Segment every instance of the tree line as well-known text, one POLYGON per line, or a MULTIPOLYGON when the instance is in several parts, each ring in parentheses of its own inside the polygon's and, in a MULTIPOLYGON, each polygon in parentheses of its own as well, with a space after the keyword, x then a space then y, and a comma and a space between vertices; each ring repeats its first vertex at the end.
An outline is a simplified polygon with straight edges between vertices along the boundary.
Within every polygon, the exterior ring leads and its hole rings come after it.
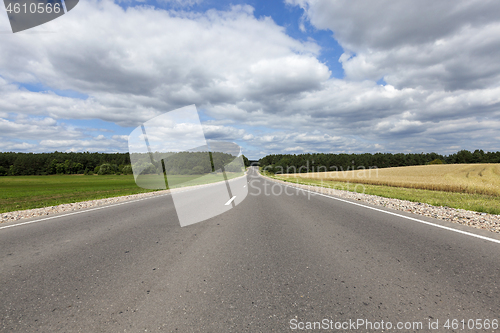
MULTIPOLYGON (((49 153, 30 153, 0 152, 0 176, 33 175, 76 174, 132 174, 131 160, 129 153, 68 152, 56 152, 49 153)), ((199 173, 203 172, 207 169, 205 165, 200 166, 204 170, 192 170, 197 166, 192 164, 198 160, 192 154, 186 153, 184 154, 178 154, 176 158, 172 159, 168 162, 178 166, 184 165, 183 169, 178 172, 182 174, 199 173)), ((213 163, 217 166, 232 160, 231 156, 222 154, 213 154, 213 163)), ((162 165, 154 165, 154 172, 160 166, 162 165)), ((246 167, 249 160, 244 157, 246 167)), ((147 153, 144 157, 146 162, 148 158, 147 153)), ((211 164, 207 167, 211 169, 211 164)))
POLYGON ((125 166, 130 165, 129 153, 101 153, 79 152, 56 152, 49 153, 26 153, 6 152, 0 153, 0 175, 40 175, 63 174, 89 174, 98 173, 100 166, 106 164, 109 174, 111 169, 115 172, 121 172, 125 166))
POLYGON ((317 172, 349 170, 374 167, 379 168, 433 164, 488 163, 500 163, 500 151, 494 152, 485 152, 482 150, 476 150, 472 152, 466 150, 462 150, 456 153, 448 155, 442 155, 435 153, 377 153, 373 154, 369 153, 359 154, 327 154, 323 153, 307 154, 277 154, 265 156, 259 160, 260 166, 273 173, 317 172))
POLYGON ((140 174, 161 174, 164 169, 167 175, 197 175, 206 174, 224 169, 229 172, 239 172, 243 171, 243 166, 237 157, 228 153, 218 152, 192 152, 162 153, 156 152, 151 155, 144 153, 132 153, 131 160, 134 165, 134 169, 140 170, 140 174))

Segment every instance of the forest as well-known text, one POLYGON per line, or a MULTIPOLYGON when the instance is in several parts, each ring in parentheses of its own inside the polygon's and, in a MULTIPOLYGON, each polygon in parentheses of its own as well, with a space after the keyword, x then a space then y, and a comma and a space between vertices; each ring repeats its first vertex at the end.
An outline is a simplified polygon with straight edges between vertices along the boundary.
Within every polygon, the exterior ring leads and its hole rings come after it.
POLYGON ((135 173, 141 170, 140 174, 150 174, 161 173, 164 169, 167 175, 197 175, 206 174, 224 169, 229 172, 242 172, 244 168, 239 159, 235 156, 228 153, 218 152, 189 152, 167 153, 160 153, 156 152, 151 155, 143 153, 135 153, 131 154, 131 160, 134 166, 135 173))
MULTIPOLYGON (((58 151, 50 153, 30 153, 0 152, 0 176, 33 175, 76 174, 98 174, 102 175, 107 174, 132 174, 131 162, 129 153, 123 153, 71 152, 67 153, 58 151)), ((198 165, 194 165, 200 157, 195 157, 198 153, 182 153, 169 158, 166 167, 171 167, 172 173, 176 167, 177 169, 176 173, 183 174, 188 174, 205 172, 206 166, 200 166, 194 170, 193 169, 198 165)), ((224 163, 228 163, 235 158, 227 154, 214 153, 212 162, 216 167, 224 163)), ((150 166, 150 172, 156 173, 160 165, 150 166)), ((145 154, 143 158, 146 163, 149 159, 149 155, 145 154)), ((246 166, 248 166, 248 159, 243 156, 246 166)), ((208 169, 212 168, 209 160, 208 169)))
MULTIPOLYGON (((488 163, 500 163, 500 151, 494 152, 485 152, 479 149, 473 152, 462 150, 456 153, 448 155, 442 155, 435 153, 398 153, 328 154, 324 153, 291 155, 285 154, 268 155, 259 160, 260 166, 271 172, 296 172, 327 171, 375 167, 380 168, 431 164, 488 163)), ((56 152, 49 153, 30 153, 0 152, 0 176, 70 174, 132 174, 131 162, 129 153, 56 152)), ((194 155, 180 154, 177 158, 170 161, 176 165, 187 165, 186 171, 177 171, 186 174, 194 172, 200 172, 207 167, 200 166, 200 171, 193 171, 194 155)), ((211 162, 217 164, 229 161, 230 157, 221 155, 221 162, 217 163, 217 159, 211 162)), ((243 155, 245 166, 249 166, 249 160, 243 155)))
POLYGON ((500 151, 494 152, 485 152, 482 150, 476 150, 472 152, 466 150, 462 150, 458 152, 447 156, 434 153, 398 153, 330 154, 321 153, 311 154, 300 154, 296 155, 286 154, 267 155, 259 160, 259 165, 269 172, 274 173, 301 173, 349 170, 374 167, 379 168, 435 164, 489 163, 500 163, 500 151))

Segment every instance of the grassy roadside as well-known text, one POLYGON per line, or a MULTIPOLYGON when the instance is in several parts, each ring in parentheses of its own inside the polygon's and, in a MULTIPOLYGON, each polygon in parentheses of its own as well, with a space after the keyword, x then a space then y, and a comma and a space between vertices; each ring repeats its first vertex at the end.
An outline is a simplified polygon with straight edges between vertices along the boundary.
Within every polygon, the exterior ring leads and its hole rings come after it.
POLYGON ((140 188, 135 183, 133 175, 117 175, 95 176, 71 175, 52 175, 50 176, 14 176, 0 177, 0 213, 12 211, 45 207, 90 200, 135 194, 154 191, 140 188))
POLYGON ((500 214, 500 196, 495 196, 480 194, 459 193, 455 192, 416 189, 379 185, 364 184, 345 182, 327 180, 323 181, 315 179, 310 179, 298 177, 282 177, 265 173, 265 175, 272 178, 288 182, 314 186, 319 186, 336 189, 362 193, 384 197, 425 203, 435 206, 443 206, 493 214, 500 214))
MULTIPOLYGON (((135 194, 156 191, 154 190, 141 188, 137 186, 132 175, 113 175, 95 176, 73 175, 51 175, 49 176, 8 176, 0 177, 0 213, 59 205, 63 204, 135 194)), ((176 176, 168 178, 175 184, 173 187, 201 185, 220 180, 221 176, 209 175, 203 178, 185 175, 187 176, 176 176)), ((227 173, 228 178, 234 178, 242 174, 227 173)))
POLYGON ((481 194, 495 196, 500 196, 500 164, 440 164, 436 165, 428 165, 410 166, 375 169, 363 169, 343 171, 315 172, 283 175, 290 177, 297 177, 311 179, 338 181, 366 184, 438 191, 455 192, 474 194, 481 194))

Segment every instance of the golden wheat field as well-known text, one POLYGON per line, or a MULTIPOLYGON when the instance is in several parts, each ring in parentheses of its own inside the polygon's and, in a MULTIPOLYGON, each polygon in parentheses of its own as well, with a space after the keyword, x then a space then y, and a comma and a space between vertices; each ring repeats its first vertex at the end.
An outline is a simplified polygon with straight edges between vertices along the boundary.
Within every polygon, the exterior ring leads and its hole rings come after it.
POLYGON ((304 178, 321 179, 325 181, 341 181, 368 184, 443 191, 500 196, 500 164, 453 164, 451 165, 433 165, 415 166, 374 169, 342 171, 293 174, 285 174, 279 176, 294 178, 304 178))

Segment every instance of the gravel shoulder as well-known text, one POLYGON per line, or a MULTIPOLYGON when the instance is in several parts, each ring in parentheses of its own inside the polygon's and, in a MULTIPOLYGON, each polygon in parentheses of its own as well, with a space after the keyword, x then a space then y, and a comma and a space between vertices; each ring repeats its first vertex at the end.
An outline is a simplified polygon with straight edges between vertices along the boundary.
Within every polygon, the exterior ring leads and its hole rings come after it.
MULTIPOLYGON (((424 203, 413 202, 405 200, 387 198, 378 196, 313 186, 291 183, 264 176, 260 174, 264 177, 271 179, 276 182, 342 198, 361 201, 370 204, 438 219, 493 232, 500 233, 500 215, 496 215, 446 207, 441 207, 434 206, 424 203)), ((0 214, 0 223, 11 222, 31 218, 39 217, 91 208, 123 202, 168 194, 171 190, 158 191, 103 199, 73 203, 34 209, 15 211, 0 214)), ((177 190, 193 189, 199 186, 186 188, 177 190)))
POLYGON ((0 214, 0 223, 12 222, 25 219, 40 217, 86 209, 109 205, 127 201, 130 201, 164 195, 179 191, 187 191, 206 186, 210 186, 214 184, 205 184, 203 185, 197 185, 174 189, 172 190, 162 190, 137 194, 114 197, 109 198, 72 203, 26 210, 21 210, 3 213, 0 214))
POLYGON ((170 193, 170 190, 162 190, 164 191, 159 191, 136 194, 102 199, 79 202, 46 207, 33 209, 15 211, 3 213, 0 216, 0 223, 11 222, 31 218, 39 217, 68 212, 108 205, 122 202, 163 195, 170 193))
POLYGON ((429 204, 377 196, 316 186, 298 184, 291 182, 287 182, 262 175, 261 176, 268 178, 276 182, 320 193, 347 199, 355 200, 378 206, 382 206, 391 209, 412 213, 418 215, 429 217, 451 222, 497 233, 500 233, 500 215, 496 215, 446 207, 429 205, 429 204))

